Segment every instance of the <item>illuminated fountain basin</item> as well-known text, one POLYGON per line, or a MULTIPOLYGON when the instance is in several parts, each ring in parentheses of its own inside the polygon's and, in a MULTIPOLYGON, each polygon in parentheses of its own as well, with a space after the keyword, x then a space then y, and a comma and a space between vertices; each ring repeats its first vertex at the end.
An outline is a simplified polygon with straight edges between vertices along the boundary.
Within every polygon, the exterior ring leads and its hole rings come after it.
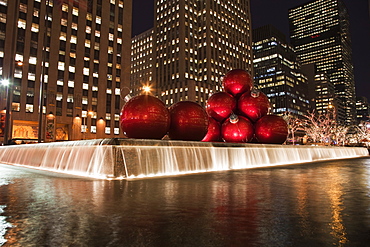
POLYGON ((108 139, 98 139, 100 140, 76 141, 55 143, 23 145, 0 147, 0 163, 34 168, 51 171, 90 177, 109 179, 115 178, 119 179, 145 177, 164 176, 202 172, 242 169, 311 162, 324 160, 360 157, 369 155, 367 148, 349 147, 300 146, 278 145, 248 144, 217 143, 161 140, 108 139))

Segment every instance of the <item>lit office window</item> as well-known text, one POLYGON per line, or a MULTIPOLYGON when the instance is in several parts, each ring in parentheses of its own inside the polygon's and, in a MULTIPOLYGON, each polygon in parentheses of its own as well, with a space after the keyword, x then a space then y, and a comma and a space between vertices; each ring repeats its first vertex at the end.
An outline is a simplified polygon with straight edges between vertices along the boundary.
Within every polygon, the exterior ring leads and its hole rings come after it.
POLYGON ((26 29, 26 20, 20 19, 18 21, 18 28, 26 29))
POLYGON ((60 70, 64 71, 65 69, 65 63, 60 61, 58 61, 58 70, 60 70))
POLYGON ((76 16, 78 16, 78 8, 74 7, 73 6, 72 14, 76 16))
POLYGON ((34 32, 39 32, 39 25, 35 23, 32 23, 31 31, 34 32))

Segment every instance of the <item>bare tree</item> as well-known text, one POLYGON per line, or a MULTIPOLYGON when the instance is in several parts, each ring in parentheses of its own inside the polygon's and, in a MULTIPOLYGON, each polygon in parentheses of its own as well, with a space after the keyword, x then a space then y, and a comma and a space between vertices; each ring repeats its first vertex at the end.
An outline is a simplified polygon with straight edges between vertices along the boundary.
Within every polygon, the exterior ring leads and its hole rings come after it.
POLYGON ((333 140, 334 132, 338 125, 336 119, 336 115, 335 111, 327 111, 321 114, 317 114, 313 111, 304 116, 305 119, 303 125, 305 131, 308 137, 315 143, 320 143, 324 145, 331 145, 333 140))
POLYGON ((296 135, 295 135, 297 131, 304 131, 303 125, 303 121, 296 116, 291 113, 293 112, 285 112, 283 115, 284 120, 287 122, 288 126, 288 139, 290 136, 292 140, 292 144, 295 145, 296 141, 296 135))
POLYGON ((354 136, 356 139, 357 143, 365 143, 365 144, 368 148, 370 145, 370 122, 366 122, 362 121, 357 127, 356 125, 356 132, 354 136))
POLYGON ((336 145, 340 145, 344 146, 346 144, 347 140, 347 134, 350 128, 349 126, 344 126, 336 124, 332 129, 332 138, 335 142, 336 145))

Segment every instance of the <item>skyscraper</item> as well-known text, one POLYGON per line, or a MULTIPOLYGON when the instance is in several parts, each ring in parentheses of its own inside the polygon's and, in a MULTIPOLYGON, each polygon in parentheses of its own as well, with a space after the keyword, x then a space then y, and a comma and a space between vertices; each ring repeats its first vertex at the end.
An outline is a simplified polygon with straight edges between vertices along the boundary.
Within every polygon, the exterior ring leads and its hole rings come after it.
MULTIPOLYGON (((123 103, 120 97, 120 90, 124 82, 129 82, 130 72, 130 51, 132 2, 120 0, 67 0, 1 0, 0 5, 0 68, 2 79, 10 79, 10 98, 2 94, 0 105, 1 111, 6 106, 5 101, 10 101, 12 116, 10 123, 11 127, 11 137, 18 139, 35 139, 37 132, 42 133, 42 141, 85 139, 107 137, 117 137, 121 135, 119 128, 119 114, 123 103), (40 90, 44 96, 41 119, 39 115, 40 90), (14 65, 16 61, 23 62, 22 66, 14 65), (38 128, 40 120, 43 124, 40 132, 38 128)), ((6 88, 1 86, 2 91, 6 88)))
POLYGON ((302 64, 316 63, 317 73, 325 72, 331 82, 335 87, 336 98, 342 102, 345 108, 346 117, 345 124, 353 124, 356 118, 355 104, 356 100, 355 93, 355 87, 352 58, 351 40, 349 26, 349 17, 347 9, 342 0, 315 0, 296 7, 289 10, 289 17, 291 41, 297 52, 302 64))
POLYGON ((254 72, 255 84, 260 90, 266 94, 270 101, 274 114, 280 114, 290 112, 297 116, 305 115, 310 108, 309 96, 307 78, 302 72, 294 50, 287 42, 284 34, 271 25, 267 25, 253 30, 253 36, 254 72))
POLYGON ((365 97, 357 97, 356 100, 357 118, 359 122, 363 121, 368 122, 370 121, 370 105, 367 98, 365 97))
POLYGON ((153 89, 154 60, 153 57, 154 52, 153 49, 153 29, 150 29, 132 38, 131 51, 131 67, 130 90, 132 95, 137 95, 144 91, 152 91, 153 89))
POLYGON ((228 1, 224 0, 171 0, 167 1, 155 0, 154 43, 155 74, 154 78, 156 93, 167 105, 183 100, 192 100, 204 105, 211 92, 220 91, 220 77, 230 70, 237 68, 252 70, 251 33, 250 11, 249 0, 228 1))

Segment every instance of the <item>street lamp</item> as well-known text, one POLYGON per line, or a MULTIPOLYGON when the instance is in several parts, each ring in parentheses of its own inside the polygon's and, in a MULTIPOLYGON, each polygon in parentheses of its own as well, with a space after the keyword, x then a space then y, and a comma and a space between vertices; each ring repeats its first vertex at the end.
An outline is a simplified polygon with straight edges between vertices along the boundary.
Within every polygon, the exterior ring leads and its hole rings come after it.
POLYGON ((4 79, 0 81, 2 85, 7 87, 9 84, 9 80, 5 79, 4 79))
POLYGON ((83 110, 82 115, 82 121, 81 132, 83 132, 83 139, 86 139, 87 131, 88 131, 87 124, 88 116, 92 116, 93 115, 93 111, 91 111, 86 112, 86 111, 84 112, 83 110))
MULTIPOLYGON (((5 133, 4 133, 7 127, 5 126, 9 123, 6 123, 6 118, 8 118, 6 115, 6 107, 1 111, 0 120, 0 132, 4 138, 4 143, 7 144, 7 138, 5 137, 5 133)), ((4 96, 0 96, 4 99, 8 99, 7 95, 8 93, 9 80, 3 79, 1 80, 0 81, 0 86, 2 86, 6 89, 4 90, 5 95, 4 96)))
POLYGON ((142 88, 142 93, 145 94, 151 94, 152 88, 153 87, 149 84, 145 84, 147 85, 143 85, 142 88))
POLYGON ((6 105, 5 109, 6 109, 5 113, 4 130, 4 143, 5 145, 9 144, 9 142, 11 134, 11 123, 10 119, 11 115, 11 96, 12 90, 10 89, 11 85, 9 80, 5 79, 6 80, 2 80, 2 84, 5 85, 6 88, 5 93, 6 101, 6 105))

